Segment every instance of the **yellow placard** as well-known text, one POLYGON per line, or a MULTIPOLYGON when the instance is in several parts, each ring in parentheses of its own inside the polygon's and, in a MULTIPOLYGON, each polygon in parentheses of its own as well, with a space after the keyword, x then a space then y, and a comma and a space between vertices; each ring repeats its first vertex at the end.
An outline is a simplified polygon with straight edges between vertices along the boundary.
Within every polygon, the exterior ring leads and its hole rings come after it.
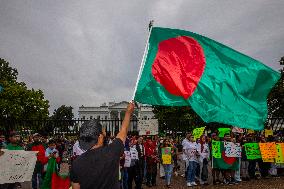
POLYGON ((248 129, 247 132, 249 134, 254 134, 254 130, 248 129))
POLYGON ((273 136, 273 130, 269 129, 265 129, 265 137, 267 138, 269 136, 273 136))
POLYGON ((162 163, 165 164, 172 164, 172 156, 169 154, 162 154, 162 163))
POLYGON ((205 127, 201 127, 199 128, 195 128, 193 131, 193 135, 195 140, 201 137, 205 129, 205 127))

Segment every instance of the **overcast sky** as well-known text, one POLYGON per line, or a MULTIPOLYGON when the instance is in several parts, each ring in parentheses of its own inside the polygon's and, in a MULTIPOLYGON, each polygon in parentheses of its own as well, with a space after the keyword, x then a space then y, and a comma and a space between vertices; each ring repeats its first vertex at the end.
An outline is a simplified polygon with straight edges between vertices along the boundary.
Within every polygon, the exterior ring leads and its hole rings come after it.
POLYGON ((23 81, 31 88, 42 89, 51 106, 51 111, 63 104, 74 106, 76 117, 78 108, 82 105, 89 106, 99 105, 104 102, 130 100, 133 92, 146 41, 148 24, 151 19, 155 19, 155 26, 185 29, 207 36, 227 45, 260 61, 276 70, 280 69, 279 58, 284 55, 284 0, 278 0, 197 0, 114 0, 110 1, 104 0, 81 1, 75 0, 0 0, 0 56, 10 62, 12 66, 18 69, 19 75, 19 80, 23 81))

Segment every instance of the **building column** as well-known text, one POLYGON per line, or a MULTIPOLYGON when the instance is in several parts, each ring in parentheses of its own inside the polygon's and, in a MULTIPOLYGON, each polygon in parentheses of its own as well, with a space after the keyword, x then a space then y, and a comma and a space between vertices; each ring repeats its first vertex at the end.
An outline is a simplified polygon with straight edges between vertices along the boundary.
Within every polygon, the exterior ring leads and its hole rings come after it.
POLYGON ((120 131, 121 123, 121 111, 118 111, 118 115, 119 125, 119 129, 120 131))

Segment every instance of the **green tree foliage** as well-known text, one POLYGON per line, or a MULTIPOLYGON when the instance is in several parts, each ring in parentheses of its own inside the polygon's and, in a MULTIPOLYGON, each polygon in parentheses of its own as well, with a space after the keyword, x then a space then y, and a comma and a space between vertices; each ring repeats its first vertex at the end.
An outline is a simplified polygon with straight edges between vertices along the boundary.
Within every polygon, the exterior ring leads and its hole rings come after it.
MULTIPOLYGON (((281 77, 277 83, 271 91, 268 97, 268 116, 271 117, 284 117, 284 68, 280 69, 281 77)), ((283 56, 279 62, 283 64, 284 60, 284 58, 283 56)))
POLYGON ((71 120, 74 116, 73 111, 72 113, 73 107, 64 105, 61 106, 57 109, 54 110, 52 117, 52 119, 57 120, 71 120))
POLYGON ((16 69, 9 66, 9 63, 2 59, 0 59, 0 84, 3 88, 0 94, 0 119, 21 119, 25 120, 30 119, 43 119, 48 118, 49 113, 48 110, 49 106, 49 102, 44 98, 44 93, 40 90, 28 89, 25 83, 21 82, 17 82, 17 77, 18 73, 16 69))

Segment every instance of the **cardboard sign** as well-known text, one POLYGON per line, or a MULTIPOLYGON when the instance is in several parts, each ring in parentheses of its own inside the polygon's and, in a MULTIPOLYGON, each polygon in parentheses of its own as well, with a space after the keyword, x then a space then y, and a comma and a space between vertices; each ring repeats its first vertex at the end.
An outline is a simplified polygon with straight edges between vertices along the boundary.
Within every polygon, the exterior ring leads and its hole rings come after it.
POLYGON ((276 144, 274 142, 271 142, 267 143, 259 143, 259 145, 261 153, 262 159, 272 159, 276 158, 277 154, 276 144))
POLYGON ((230 135, 231 129, 229 128, 220 128, 218 129, 219 135, 219 137, 224 137, 225 134, 229 133, 230 135))
POLYGON ((233 127, 232 132, 235 133, 244 133, 243 129, 238 127, 233 127))
POLYGON ((224 142, 225 154, 226 157, 241 157, 241 153, 242 151, 241 147, 239 143, 228 142, 224 142))
POLYGON ((221 158, 221 142, 219 141, 214 141, 213 139, 212 144, 212 156, 215 158, 221 158))
POLYGON ((1 164, 0 173, 0 184, 20 182, 31 181, 33 172, 34 172, 34 168, 36 163, 37 158, 36 156, 37 152, 33 151, 15 150, 3 150, 4 154, 0 156, 0 166, 1 164))
POLYGON ((172 158, 171 149, 170 147, 166 147, 161 149, 162 155, 162 163, 165 164, 172 164, 172 158))
POLYGON ((257 143, 247 143, 243 146, 245 146, 245 150, 246 154, 248 160, 260 159, 261 157, 261 153, 259 148, 259 144, 257 143))
POLYGON ((139 135, 158 135, 158 119, 151 119, 149 120, 139 120, 138 123, 138 127, 139 135))
POLYGON ((275 159, 275 162, 278 163, 284 163, 284 143, 277 143, 276 146, 277 151, 277 155, 275 159))
POLYGON ((205 129, 205 127, 201 127, 199 128, 195 128, 193 131, 193 135, 195 140, 200 138, 202 135, 205 129))
POLYGON ((265 129, 265 136, 266 138, 270 136, 273 136, 273 130, 269 129, 265 129))

